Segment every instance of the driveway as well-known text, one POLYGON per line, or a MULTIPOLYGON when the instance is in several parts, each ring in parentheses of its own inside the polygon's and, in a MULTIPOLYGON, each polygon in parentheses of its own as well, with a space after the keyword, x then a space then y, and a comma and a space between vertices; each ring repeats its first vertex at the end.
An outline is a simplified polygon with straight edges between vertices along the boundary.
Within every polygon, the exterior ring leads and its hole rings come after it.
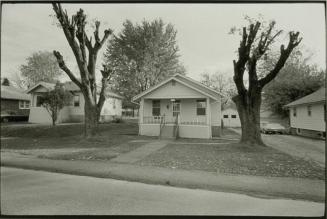
POLYGON ((281 199, 267 199, 251 197, 245 195, 220 192, 207 191, 196 189, 175 188, 167 186, 153 185, 109 179, 105 179, 82 176, 77 176, 39 171, 26 170, 1 167, 1 210, 3 215, 55 215, 59 214, 64 215, 78 214, 89 215, 118 214, 126 214, 131 215, 138 214, 145 215, 149 214, 176 215, 253 215, 276 216, 322 216, 324 213, 324 204, 322 203, 281 199))
POLYGON ((325 142, 322 140, 306 138, 305 137, 288 135, 263 135, 263 139, 267 145, 290 155, 300 157, 306 160, 312 160, 321 166, 325 167, 325 142))
MULTIPOLYGON (((312 160, 316 162, 319 166, 325 167, 325 141, 317 139, 313 139, 299 136, 289 135, 276 135, 262 134, 263 141, 269 146, 288 154, 294 156, 302 158, 306 160, 312 160)), ((229 128, 231 130, 241 135, 241 129, 229 128)))

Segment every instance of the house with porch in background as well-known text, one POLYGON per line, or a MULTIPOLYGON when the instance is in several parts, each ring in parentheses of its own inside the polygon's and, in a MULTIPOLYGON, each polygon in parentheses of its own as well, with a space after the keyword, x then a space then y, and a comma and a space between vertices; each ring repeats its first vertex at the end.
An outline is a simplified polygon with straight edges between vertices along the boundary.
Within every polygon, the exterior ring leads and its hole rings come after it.
POLYGON ((312 93, 288 104, 285 107, 289 109, 291 133, 295 135, 300 135, 309 137, 320 138, 326 138, 326 107, 325 88, 323 87, 312 93))
MULTIPOLYGON (((27 93, 30 94, 30 108, 29 123, 43 123, 48 124, 52 123, 51 117, 47 110, 42 106, 43 102, 43 95, 50 90, 54 89, 55 85, 54 83, 39 82, 35 85, 27 90, 27 93)), ((74 82, 69 81, 64 83, 64 89, 70 91, 73 97, 71 103, 60 110, 57 121, 57 123, 80 122, 84 122, 84 97, 78 86, 74 82)), ((123 97, 109 90, 105 92, 106 100, 103 106, 100 116, 100 121, 103 122, 110 121, 116 118, 120 118, 122 114, 122 101, 123 97)))
POLYGON ((140 106, 139 111, 139 135, 154 136, 173 138, 179 137, 186 138, 204 138, 208 139, 213 137, 220 136, 221 130, 221 100, 222 94, 188 77, 178 74, 176 74, 171 77, 154 86, 139 94, 132 99, 133 102, 139 102, 140 106))

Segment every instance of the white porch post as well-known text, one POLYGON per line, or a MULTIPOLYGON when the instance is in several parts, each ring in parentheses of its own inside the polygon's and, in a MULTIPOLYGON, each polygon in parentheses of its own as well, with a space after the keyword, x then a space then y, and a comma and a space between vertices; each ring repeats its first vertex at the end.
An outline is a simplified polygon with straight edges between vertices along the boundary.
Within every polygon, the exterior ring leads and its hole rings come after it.
POLYGON ((143 124, 144 110, 144 98, 141 98, 140 104, 139 117, 139 123, 142 124, 143 124))
POLYGON ((211 121, 211 112, 210 99, 208 96, 206 99, 206 116, 209 133, 207 134, 209 134, 209 138, 212 138, 211 121))

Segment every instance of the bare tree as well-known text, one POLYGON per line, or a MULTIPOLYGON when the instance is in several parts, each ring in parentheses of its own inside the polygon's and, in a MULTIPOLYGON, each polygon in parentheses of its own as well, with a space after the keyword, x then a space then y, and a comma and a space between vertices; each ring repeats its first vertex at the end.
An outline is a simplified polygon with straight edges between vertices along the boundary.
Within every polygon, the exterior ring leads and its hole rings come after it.
POLYGON ((268 27, 261 30, 261 36, 256 37, 262 23, 258 22, 251 23, 248 28, 243 27, 242 32, 242 37, 238 51, 238 61, 233 60, 234 68, 234 76, 233 78, 237 88, 237 95, 232 98, 236 105, 241 122, 242 132, 241 142, 246 144, 257 145, 264 145, 261 137, 260 128, 260 117, 261 93, 264 86, 274 79, 283 67, 286 61, 295 47, 301 42, 302 38, 299 38, 299 32, 289 32, 289 41, 287 47, 281 44, 279 58, 271 70, 266 73, 263 77, 259 78, 257 72, 257 62, 264 56, 266 56, 269 48, 274 41, 276 37, 280 35, 282 31, 274 31, 275 21, 270 22, 268 27), (245 71, 247 70, 249 83, 248 88, 245 87, 243 79, 245 71))
POLYGON ((225 75, 218 72, 213 73, 215 74, 203 73, 201 76, 201 83, 225 95, 222 97, 221 106, 222 111, 228 105, 231 100, 232 97, 237 93, 235 84, 234 83, 232 77, 228 77, 225 75))
POLYGON ((97 91, 95 70, 98 52, 102 47, 105 42, 112 33, 112 29, 107 29, 104 31, 104 35, 101 40, 99 34, 100 21, 95 21, 94 44, 92 42, 92 37, 88 38, 85 30, 86 20, 86 16, 81 8, 75 15, 70 18, 68 16, 67 11, 63 11, 60 3, 52 3, 54 11, 66 38, 74 54, 80 74, 81 79, 79 81, 72 72, 66 65, 61 54, 57 51, 52 51, 57 59, 59 66, 80 89, 83 94, 85 101, 84 112, 85 110, 85 136, 88 137, 93 136, 97 134, 98 122, 101 110, 105 100, 105 91, 108 86, 112 71, 106 67, 101 71, 102 75, 102 85, 98 101, 97 100, 97 91))

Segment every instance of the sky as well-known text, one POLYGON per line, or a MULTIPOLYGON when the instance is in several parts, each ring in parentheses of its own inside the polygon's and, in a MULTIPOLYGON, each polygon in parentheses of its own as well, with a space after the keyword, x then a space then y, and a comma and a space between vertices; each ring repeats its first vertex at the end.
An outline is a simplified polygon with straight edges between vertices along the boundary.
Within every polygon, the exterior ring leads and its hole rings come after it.
MULTIPOLYGON (((247 24, 243 16, 257 17, 261 13, 266 21, 275 20, 277 28, 284 30, 284 33, 274 45, 278 49, 281 43, 287 43, 288 38, 287 31, 299 31, 303 39, 301 43, 302 50, 313 55, 310 61, 313 64, 317 64, 319 68, 326 69, 325 20, 324 4, 320 3, 288 3, 278 4, 267 3, 263 4, 61 4, 71 15, 82 7, 91 20, 101 20, 100 33, 106 28, 114 29, 114 34, 118 34, 121 30, 123 22, 128 19, 139 24, 142 20, 153 20, 157 18, 162 18, 164 22, 173 24, 177 32, 177 44, 180 50, 180 61, 186 68, 188 77, 199 80, 203 72, 213 73, 217 71, 228 76, 233 76, 233 68, 232 61, 238 57, 236 53, 240 40, 240 36, 228 34, 232 26, 241 27, 247 24)), ((14 78, 19 72, 19 66, 26 63, 26 58, 34 52, 47 50, 48 51, 58 50, 64 56, 66 63, 72 71, 77 72, 77 67, 73 55, 61 29, 55 25, 54 13, 50 4, 32 4, 2 4, 1 35, 1 77, 14 78)), ((105 45, 100 52, 97 65, 99 71, 102 61, 102 54, 105 50, 105 45)))

